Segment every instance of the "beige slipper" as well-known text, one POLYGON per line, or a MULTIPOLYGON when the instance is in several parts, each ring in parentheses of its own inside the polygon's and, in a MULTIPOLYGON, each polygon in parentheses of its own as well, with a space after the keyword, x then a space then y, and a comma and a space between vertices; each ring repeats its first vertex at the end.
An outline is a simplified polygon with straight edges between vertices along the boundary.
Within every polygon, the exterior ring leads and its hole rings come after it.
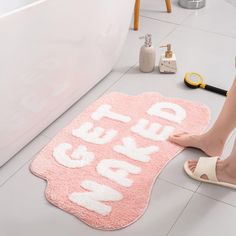
POLYGON ((210 157, 200 157, 197 163, 197 165, 193 173, 189 168, 189 166, 188 161, 185 162, 184 167, 185 172, 192 178, 194 179, 202 182, 214 184, 222 186, 227 187, 234 189, 236 189, 236 185, 224 182, 219 182, 216 176, 216 164, 219 157, 214 157, 208 158, 210 157), (208 179, 204 179, 200 177, 203 175, 206 175, 208 179))

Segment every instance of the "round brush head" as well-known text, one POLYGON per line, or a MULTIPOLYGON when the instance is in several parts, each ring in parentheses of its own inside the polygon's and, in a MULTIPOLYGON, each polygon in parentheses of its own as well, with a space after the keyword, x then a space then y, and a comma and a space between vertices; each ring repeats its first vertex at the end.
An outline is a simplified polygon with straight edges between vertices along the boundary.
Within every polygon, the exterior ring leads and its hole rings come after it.
POLYGON ((185 85, 192 89, 194 89, 199 88, 202 83, 203 83, 203 79, 202 76, 196 73, 192 72, 189 72, 185 74, 184 81, 185 85))

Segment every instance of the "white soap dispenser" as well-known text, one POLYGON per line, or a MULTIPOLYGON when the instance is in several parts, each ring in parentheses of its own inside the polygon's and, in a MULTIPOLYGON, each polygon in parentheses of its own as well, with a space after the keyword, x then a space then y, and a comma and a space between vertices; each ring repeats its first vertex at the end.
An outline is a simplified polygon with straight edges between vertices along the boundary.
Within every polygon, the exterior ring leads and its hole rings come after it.
POLYGON ((160 60, 159 65, 159 69, 160 73, 176 73, 177 71, 177 67, 176 58, 175 54, 171 51, 171 44, 167 44, 166 46, 161 46, 161 48, 166 47, 167 49, 165 53, 166 54, 162 54, 160 60))
MULTIPOLYGON (((143 46, 141 47, 139 57, 139 65, 140 71, 147 73, 147 72, 151 72, 154 70, 155 66, 155 62, 156 54, 155 49, 152 45, 152 35, 150 34, 146 34, 145 37, 145 42, 143 46)), ((142 38, 144 38, 143 36, 142 38)))

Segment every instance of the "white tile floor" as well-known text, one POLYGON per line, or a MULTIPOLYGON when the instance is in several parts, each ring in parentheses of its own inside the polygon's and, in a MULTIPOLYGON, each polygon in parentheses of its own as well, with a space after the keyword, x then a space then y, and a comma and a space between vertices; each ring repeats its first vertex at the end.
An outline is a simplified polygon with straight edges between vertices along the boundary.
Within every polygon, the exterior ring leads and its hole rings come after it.
MULTIPOLYGON (((208 105, 212 112, 212 124, 220 110, 225 98, 222 96, 199 90, 192 91, 184 87, 182 80, 185 71, 196 71, 203 74, 209 83, 228 89, 233 80, 234 74, 234 57, 236 53, 236 28, 234 24, 236 20, 236 0, 207 0, 207 7, 196 12, 180 8, 176 0, 172 0, 173 14, 164 13, 165 5, 164 0, 142 0, 141 11, 140 28, 138 32, 130 31, 121 56, 113 71, 96 86, 52 124, 27 146, 0 169, 0 236, 62 235, 73 236, 81 235, 86 236, 101 235, 134 236, 143 235, 170 236, 219 235, 236 236, 235 224, 236 210, 236 191, 224 188, 202 184, 192 180, 185 175, 182 168, 184 161, 190 158, 197 158, 204 153, 192 149, 188 149, 181 153, 167 165, 158 178, 154 186, 149 207, 141 219, 132 225, 122 230, 111 232, 105 232, 92 229, 72 216, 50 205, 44 197, 45 182, 31 174, 28 169, 30 161, 35 155, 55 134, 75 117, 86 107, 103 94, 112 91, 119 91, 131 94, 136 94, 147 91, 156 91, 168 96, 185 98, 202 102, 208 105), (149 74, 141 74, 137 67, 139 48, 143 42, 138 38, 146 33, 153 33, 153 41, 157 47, 157 62, 161 53, 158 47, 162 44, 171 42, 178 59, 178 73, 174 75, 160 75, 157 70, 149 74)), ((225 149, 225 157, 230 151, 236 136, 234 132, 229 139, 225 149)))

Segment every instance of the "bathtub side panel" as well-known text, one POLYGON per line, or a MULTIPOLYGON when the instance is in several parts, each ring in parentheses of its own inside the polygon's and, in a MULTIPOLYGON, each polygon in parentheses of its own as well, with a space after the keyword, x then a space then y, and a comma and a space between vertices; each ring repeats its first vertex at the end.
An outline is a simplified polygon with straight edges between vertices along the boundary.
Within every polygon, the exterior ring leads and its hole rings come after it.
POLYGON ((52 122, 106 75, 112 68, 120 53, 127 34, 133 10, 134 0, 63 0, 50 0, 35 5, 10 15, 0 18, 0 35, 1 39, 0 50, 0 105, 1 109, 0 124, 0 147, 1 153, 0 166, 4 163, 52 122))

